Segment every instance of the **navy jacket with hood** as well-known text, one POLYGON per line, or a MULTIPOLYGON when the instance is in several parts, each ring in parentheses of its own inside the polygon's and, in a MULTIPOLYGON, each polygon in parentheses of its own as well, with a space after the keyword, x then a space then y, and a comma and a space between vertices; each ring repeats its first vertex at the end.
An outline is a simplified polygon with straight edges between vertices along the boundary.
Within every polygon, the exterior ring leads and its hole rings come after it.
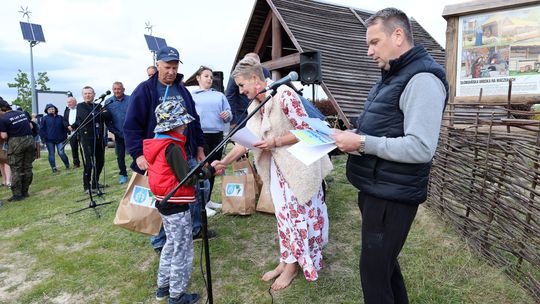
MULTIPOLYGON (((156 107, 160 104, 159 95, 157 88, 159 71, 148 79, 139 84, 132 93, 128 107, 124 124, 124 134, 126 149, 134 160, 130 167, 135 171, 141 173, 141 171, 135 163, 136 158, 143 155, 143 140, 154 137, 154 129, 157 123, 154 111, 156 107)), ((196 157, 197 147, 204 147, 205 142, 203 132, 200 125, 200 120, 195 108, 195 104, 190 93, 182 83, 183 75, 178 73, 173 84, 178 90, 180 94, 184 99, 187 112, 196 119, 188 125, 186 137, 187 141, 186 146, 189 146, 188 150, 192 157, 196 157)))
POLYGON ((56 144, 63 142, 67 137, 67 133, 68 131, 64 125, 62 116, 58 115, 58 111, 57 107, 51 104, 47 104, 45 108, 45 114, 41 120, 41 124, 39 130, 39 134, 41 138, 45 142, 50 142, 56 144), (54 108, 54 114, 49 114, 48 111, 49 108, 54 108))

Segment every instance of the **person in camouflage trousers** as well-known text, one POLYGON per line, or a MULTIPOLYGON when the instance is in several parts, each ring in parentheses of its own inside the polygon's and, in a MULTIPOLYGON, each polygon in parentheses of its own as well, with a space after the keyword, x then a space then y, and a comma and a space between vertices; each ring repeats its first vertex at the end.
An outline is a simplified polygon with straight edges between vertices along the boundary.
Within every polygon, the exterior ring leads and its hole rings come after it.
POLYGON ((32 134, 32 129, 30 121, 24 112, 20 111, 12 110, 11 106, 4 100, 0 96, 0 110, 7 112, 0 119, 0 135, 3 139, 7 139, 7 148, 8 164, 11 166, 12 176, 11 188, 13 196, 7 201, 19 201, 29 196, 28 191, 33 178, 32 163, 35 158, 35 145, 32 134))
MULTIPOLYGON (((167 237, 166 242, 161 252, 157 282, 156 300, 163 300, 169 295, 168 304, 189 304, 196 303, 200 297, 197 293, 190 294, 185 292, 192 274, 193 250, 192 223, 189 205, 197 202, 195 194, 194 179, 190 180, 175 191, 168 201, 162 202, 165 196, 176 187, 179 182, 184 179, 190 170, 184 148, 187 138, 183 134, 186 127, 194 119, 178 101, 166 101, 157 106, 155 112, 157 124, 154 130, 155 138, 143 140, 143 153, 148 163, 148 182, 151 190, 156 200, 156 207, 160 213, 167 237)), ((208 169, 202 168, 206 179, 211 176, 208 169)))

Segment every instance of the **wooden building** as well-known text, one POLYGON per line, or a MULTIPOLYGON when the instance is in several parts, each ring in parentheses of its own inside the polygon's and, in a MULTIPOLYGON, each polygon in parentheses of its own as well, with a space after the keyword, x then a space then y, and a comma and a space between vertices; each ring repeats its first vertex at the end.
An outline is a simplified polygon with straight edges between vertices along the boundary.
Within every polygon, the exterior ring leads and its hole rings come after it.
MULTIPOLYGON (((280 78, 292 70, 299 72, 300 53, 307 51, 321 51, 322 88, 335 107, 340 117, 348 127, 362 110, 368 93, 373 84, 380 76, 380 71, 373 60, 367 56, 366 30, 365 21, 373 12, 352 7, 343 6, 326 2, 309 0, 256 0, 243 37, 235 58, 233 66, 247 53, 254 52, 258 53, 264 66, 272 71, 274 79, 280 78)), ((411 18, 415 41, 423 45, 442 66, 444 63, 445 51, 415 20, 411 18)), ((413 12, 406 12, 409 16, 413 12)))

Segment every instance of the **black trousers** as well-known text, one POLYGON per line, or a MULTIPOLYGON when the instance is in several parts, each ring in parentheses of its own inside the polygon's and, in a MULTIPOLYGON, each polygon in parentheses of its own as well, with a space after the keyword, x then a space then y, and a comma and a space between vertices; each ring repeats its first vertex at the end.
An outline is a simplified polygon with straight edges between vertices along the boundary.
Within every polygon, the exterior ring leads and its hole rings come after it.
POLYGON ((90 189, 90 179, 92 183, 91 188, 96 189, 99 181, 99 177, 102 171, 104 164, 104 151, 105 144, 101 136, 95 137, 95 143, 93 137, 89 137, 81 136, 81 143, 84 155, 84 162, 83 183, 84 189, 90 189))
POLYGON ((71 149, 72 153, 73 163, 75 166, 80 166, 79 151, 79 135, 77 134, 71 138, 69 142, 71 149))
MULTIPOLYGON (((217 133, 204 133, 204 138, 206 143, 204 149, 205 155, 208 155, 223 139, 223 132, 219 132, 217 133)), ((215 155, 208 160, 208 164, 210 165, 214 160, 219 160, 222 158, 223 148, 221 148, 215 155)), ((209 180, 210 184, 209 197, 209 201, 211 198, 214 182, 215 177, 213 175, 209 180)))
POLYGON ((365 304, 380 303, 409 303, 405 284, 397 258, 406 240, 409 231, 418 209, 418 205, 409 205, 377 198, 366 194, 358 193, 358 202, 362 217, 362 245, 360 261, 360 274, 365 304))

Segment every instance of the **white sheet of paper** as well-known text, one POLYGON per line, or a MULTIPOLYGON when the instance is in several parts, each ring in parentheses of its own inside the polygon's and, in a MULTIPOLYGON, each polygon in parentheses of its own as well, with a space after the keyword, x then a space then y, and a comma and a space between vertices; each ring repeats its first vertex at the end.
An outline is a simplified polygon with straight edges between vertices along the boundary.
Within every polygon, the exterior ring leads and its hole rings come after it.
POLYGON ((261 140, 253 133, 253 132, 246 127, 244 127, 236 132, 231 138, 233 140, 243 146, 250 149, 256 149, 253 146, 254 143, 261 140))
POLYGON ((332 130, 325 122, 318 118, 313 118, 307 117, 303 119, 306 123, 310 125, 310 127, 324 134, 328 135, 334 132, 332 130))
POLYGON ((312 146, 306 144, 301 141, 288 148, 287 149, 290 153, 301 161, 306 165, 309 165, 324 156, 331 151, 336 148, 336 145, 331 143, 322 145, 312 146))

